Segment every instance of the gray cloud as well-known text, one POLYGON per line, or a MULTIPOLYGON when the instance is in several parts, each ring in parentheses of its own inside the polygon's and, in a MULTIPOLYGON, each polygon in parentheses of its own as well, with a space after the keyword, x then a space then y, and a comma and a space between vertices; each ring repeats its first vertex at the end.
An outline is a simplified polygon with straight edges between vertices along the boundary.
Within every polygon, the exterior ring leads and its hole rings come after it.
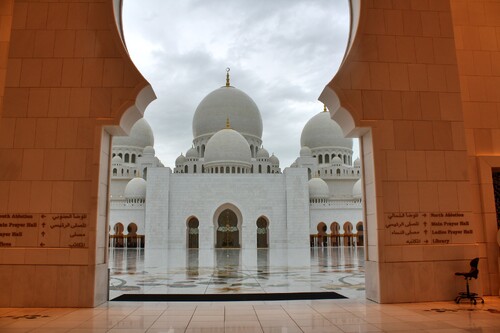
POLYGON ((124 28, 128 49, 137 66, 152 85, 158 97, 146 110, 145 117, 152 126, 155 136, 156 153, 166 166, 172 166, 180 152, 186 152, 192 144, 192 117, 197 106, 204 96, 225 83, 225 67, 231 67, 232 84, 250 95, 258 105, 264 122, 263 140, 265 148, 279 156, 282 167, 289 166, 297 156, 300 148, 300 133, 307 120, 323 109, 317 98, 337 69, 345 51, 349 21, 347 1, 315 0, 262 0, 246 1, 192 0, 188 1, 158 0, 137 1, 129 0, 124 2, 124 28))

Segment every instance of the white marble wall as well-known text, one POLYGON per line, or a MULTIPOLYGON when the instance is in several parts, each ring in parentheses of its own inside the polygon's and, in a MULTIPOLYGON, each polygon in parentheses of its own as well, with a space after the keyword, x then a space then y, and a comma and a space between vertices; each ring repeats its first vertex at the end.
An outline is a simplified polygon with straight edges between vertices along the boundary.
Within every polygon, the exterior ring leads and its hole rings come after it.
POLYGON ((215 227, 218 215, 224 207, 233 209, 241 220, 241 248, 256 248, 256 220, 263 215, 269 222, 269 241, 271 247, 285 247, 290 244, 301 247, 308 246, 308 227, 309 211, 307 178, 306 169, 288 169, 282 174, 172 174, 168 167, 149 170, 146 204, 146 247, 151 248, 186 248, 187 239, 186 232, 186 225, 189 218, 196 217, 199 221, 199 248, 213 248, 215 241, 215 227))
POLYGON ((146 231, 145 244, 147 248, 160 248, 164 246, 162 241, 168 236, 168 229, 169 207, 168 203, 170 178, 172 176, 172 172, 170 168, 152 168, 148 175, 148 183, 146 197, 146 214, 145 218, 146 224, 146 231))

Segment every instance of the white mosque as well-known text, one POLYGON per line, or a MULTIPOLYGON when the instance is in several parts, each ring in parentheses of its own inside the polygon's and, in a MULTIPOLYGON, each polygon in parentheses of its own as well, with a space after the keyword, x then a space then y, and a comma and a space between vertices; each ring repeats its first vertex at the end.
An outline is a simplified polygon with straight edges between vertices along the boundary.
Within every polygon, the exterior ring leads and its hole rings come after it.
POLYGON ((262 136, 263 128, 261 114, 255 102, 244 92, 230 85, 228 72, 225 85, 209 93, 198 105, 193 118, 193 146, 176 159, 174 169, 166 167, 155 157, 153 132, 146 120, 141 119, 132 128, 129 137, 114 137, 110 194, 110 246, 158 248, 276 248, 363 244, 361 173, 359 158, 353 161, 352 139, 343 137, 341 129, 330 117, 326 109, 310 119, 302 130, 300 155, 290 167, 281 170, 278 158, 263 147, 262 136))

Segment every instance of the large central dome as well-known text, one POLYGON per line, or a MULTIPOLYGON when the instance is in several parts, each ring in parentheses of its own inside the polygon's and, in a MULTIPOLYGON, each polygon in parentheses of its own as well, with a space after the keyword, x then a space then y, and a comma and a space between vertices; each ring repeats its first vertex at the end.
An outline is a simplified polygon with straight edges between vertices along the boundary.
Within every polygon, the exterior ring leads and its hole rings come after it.
POLYGON ((207 143, 205 157, 205 162, 208 163, 216 162, 231 163, 251 163, 251 157, 250 146, 244 137, 236 131, 230 128, 226 128, 219 131, 214 135, 210 139, 207 143))
POLYGON ((262 120, 259 109, 255 103, 247 94, 240 90, 231 86, 225 86, 211 92, 201 101, 196 110, 193 120, 193 135, 194 139, 201 136, 213 134, 225 128, 226 119, 229 118, 231 122, 231 127, 243 135, 247 135, 254 136, 261 139, 263 129, 262 120))

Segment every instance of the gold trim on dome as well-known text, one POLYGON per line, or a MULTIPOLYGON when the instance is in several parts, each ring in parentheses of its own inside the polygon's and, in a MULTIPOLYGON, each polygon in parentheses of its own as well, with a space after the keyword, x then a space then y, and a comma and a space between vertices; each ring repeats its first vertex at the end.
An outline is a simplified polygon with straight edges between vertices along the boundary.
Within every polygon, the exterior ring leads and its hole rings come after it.
POLYGON ((327 108, 325 104, 324 103, 324 108, 323 112, 327 112, 327 108))
POLYGON ((226 69, 226 87, 230 87, 230 77, 229 75, 230 69, 228 66, 226 69))
POLYGON ((230 129, 231 127, 229 117, 227 117, 226 122, 226 129, 230 129))

